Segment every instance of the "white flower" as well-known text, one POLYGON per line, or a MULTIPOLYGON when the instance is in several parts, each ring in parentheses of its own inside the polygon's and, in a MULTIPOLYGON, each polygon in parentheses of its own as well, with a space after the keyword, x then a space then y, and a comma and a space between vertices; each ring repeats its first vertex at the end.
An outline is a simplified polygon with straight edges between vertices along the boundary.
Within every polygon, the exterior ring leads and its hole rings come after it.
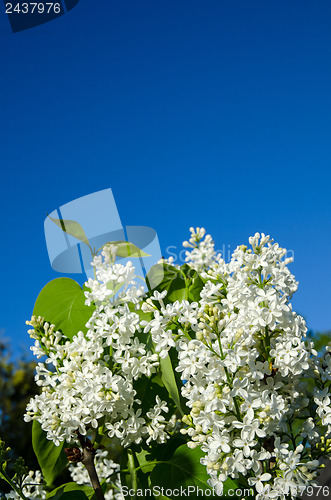
POLYGON ((231 449, 229 445, 230 440, 230 436, 226 431, 221 432, 221 433, 217 432, 213 435, 212 439, 209 440, 211 452, 218 453, 220 449, 223 453, 228 453, 232 450, 231 449))
POLYGON ((269 473, 264 473, 256 477, 250 478, 248 478, 248 481, 249 485, 255 485, 256 490, 258 493, 262 493, 264 489, 264 487, 263 482, 268 481, 271 479, 271 474, 269 473))

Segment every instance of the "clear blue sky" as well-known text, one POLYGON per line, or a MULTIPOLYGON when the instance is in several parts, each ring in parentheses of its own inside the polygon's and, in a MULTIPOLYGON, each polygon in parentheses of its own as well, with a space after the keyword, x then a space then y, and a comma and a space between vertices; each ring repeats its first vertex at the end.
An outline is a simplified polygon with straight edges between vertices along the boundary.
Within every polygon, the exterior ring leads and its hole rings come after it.
POLYGON ((78 197, 111 187, 124 225, 148 225, 157 230, 165 257, 167 245, 180 245, 187 236, 189 226, 205 226, 213 236, 217 247, 235 248, 257 231, 270 234, 283 246, 294 251, 295 260, 291 267, 301 285, 293 301, 296 310, 304 315, 311 329, 323 331, 331 328, 330 258, 331 58, 330 1, 284 0, 98 0, 80 0, 77 6, 62 17, 38 27, 13 34, 3 8, 0 13, 1 61, 1 254, 2 275, 0 330, 11 339, 13 348, 30 345, 24 321, 30 317, 37 294, 45 283, 60 275, 51 269, 45 244, 43 224, 46 213, 78 197))

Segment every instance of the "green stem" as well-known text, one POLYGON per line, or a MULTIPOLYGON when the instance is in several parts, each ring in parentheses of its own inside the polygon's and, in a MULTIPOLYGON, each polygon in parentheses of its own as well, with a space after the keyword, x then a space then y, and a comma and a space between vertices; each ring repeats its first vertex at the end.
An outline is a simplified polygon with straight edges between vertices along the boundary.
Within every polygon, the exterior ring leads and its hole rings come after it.
MULTIPOLYGON (((236 396, 232 397, 234 404, 236 412, 236 415, 239 421, 243 421, 240 411, 238 403, 236 396)), ((231 378, 226 367, 224 367, 224 369, 228 382, 230 389, 232 389, 232 383, 233 379, 231 379, 231 378)), ((220 337, 218 337, 218 342, 221 356, 220 356, 222 360, 226 357, 224 356, 221 344, 220 337)), ((214 350, 215 354, 218 354, 215 352, 214 350)))
POLYGON ((104 436, 104 431, 105 417, 103 417, 100 422, 100 424, 97 430, 94 443, 94 448, 97 449, 98 449, 104 436))
POLYGON ((185 274, 182 270, 180 271, 183 277, 185 285, 185 299, 188 300, 188 287, 186 282, 188 278, 187 279, 185 274))
POLYGON ((236 415, 238 419, 238 420, 242 422, 243 420, 241 416, 240 411, 238 404, 238 402, 236 398, 236 395, 235 397, 234 395, 233 400, 235 407, 237 415, 236 415))
POLYGON ((23 493, 15 484, 9 477, 4 470, 1 470, 0 473, 0 478, 2 475, 2 477, 11 487, 20 497, 23 500, 28 500, 23 493))
POLYGON ((270 347, 270 340, 269 331, 268 324, 265 328, 265 332, 266 336, 265 338, 266 340, 266 344, 269 349, 270 347))
POLYGON ((130 473, 131 481, 131 486, 135 493, 134 492, 133 500, 137 499, 136 498, 137 484, 137 475, 134 458, 134 453, 132 449, 128 449, 128 468, 130 473))
POLYGON ((294 451, 296 448, 296 443, 294 435, 293 436, 292 423, 290 419, 289 422, 290 433, 291 431, 290 435, 287 435, 290 437, 293 447, 294 451))

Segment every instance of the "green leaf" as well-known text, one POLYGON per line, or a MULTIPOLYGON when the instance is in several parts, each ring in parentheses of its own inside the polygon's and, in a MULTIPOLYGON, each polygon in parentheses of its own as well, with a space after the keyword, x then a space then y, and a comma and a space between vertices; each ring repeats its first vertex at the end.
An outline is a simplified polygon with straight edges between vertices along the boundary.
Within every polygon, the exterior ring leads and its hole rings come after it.
MULTIPOLYGON (((137 473, 137 488, 143 490, 147 488, 153 489, 153 485, 150 478, 151 471, 157 466, 156 462, 166 462, 171 458, 178 447, 185 443, 185 439, 181 436, 172 436, 165 444, 158 444, 154 442, 148 447, 145 442, 139 445, 135 444, 131 446, 131 450, 134 452, 134 456, 137 473)), ((131 478, 128 469, 128 463, 127 450, 124 448, 121 458, 121 478, 122 484, 131 488, 131 478)), ((150 496, 151 499, 168 499, 164 496, 158 493, 159 494, 150 496)), ((143 495, 137 494, 137 498, 143 495)))
POLYGON ((241 490, 244 489, 248 490, 248 486, 241 486, 229 477, 223 484, 223 491, 222 498, 227 498, 231 499, 236 500, 242 499, 242 495, 238 496, 231 494, 233 495, 228 496, 228 493, 229 489, 232 489, 234 493, 237 489, 241 490))
MULTIPOLYGON (((140 446, 134 445, 131 448, 134 453, 135 468, 140 467, 136 472, 137 474, 137 489, 145 490, 150 487, 149 480, 149 475, 155 464, 149 464, 148 462, 149 450, 143 449, 140 446)), ((125 485, 131 488, 132 484, 130 474, 129 472, 126 473, 122 470, 125 468, 129 468, 129 464, 127 455, 127 451, 123 457, 126 462, 121 462, 121 477, 122 485, 125 485)))
MULTIPOLYGON (((181 488, 187 492, 187 496, 191 498, 199 498, 204 499, 216 496, 212 489, 207 482, 210 477, 207 473, 205 466, 200 463, 200 459, 205 455, 200 448, 189 449, 185 443, 177 448, 171 458, 167 458, 164 463, 158 464, 154 467, 151 473, 151 482, 154 487, 158 486, 160 492, 162 487, 171 500, 176 500, 178 496, 176 489, 181 491, 181 488), (208 493, 201 494, 208 489, 208 493)), ((227 498, 228 491, 231 487, 234 491, 240 486, 230 478, 224 484, 224 489, 223 494, 220 498, 227 498)), ((235 500, 236 496, 230 497, 235 500)))
POLYGON ((151 312, 145 312, 140 309, 138 309, 136 310, 133 303, 128 303, 128 306, 131 312, 135 312, 139 316, 140 320, 148 321, 148 322, 152 320, 154 318, 154 314, 151 312))
MULTIPOLYGON (((209 477, 206 471, 206 467, 200 463, 200 459, 205 455, 199 448, 189 449, 185 443, 177 449, 171 459, 164 463, 156 465, 151 474, 151 481, 154 486, 162 487, 168 491, 177 489, 190 487, 199 488, 202 490, 211 489, 207 482, 209 477)), ((168 496, 172 499, 176 499, 176 494, 168 496)))
POLYGON ((188 300, 191 302, 199 302, 201 298, 201 292, 205 284, 205 283, 199 275, 200 274, 196 273, 195 274, 190 280, 188 286, 188 300))
POLYGON ((106 285, 107 289, 108 289, 112 291, 112 294, 109 296, 107 297, 111 297, 115 295, 124 285, 124 283, 119 283, 114 286, 113 282, 111 281, 109 281, 106 285))
POLYGON ((46 499, 60 500, 86 500, 90 498, 95 494, 93 488, 86 485, 79 485, 73 482, 71 482, 60 486, 55 489, 51 492, 47 494, 46 499))
POLYGON ((178 409, 183 416, 184 412, 182 408, 181 403, 180 396, 175 376, 170 357, 167 354, 167 357, 163 359, 160 359, 160 365, 162 376, 162 380, 169 393, 169 394, 175 403, 178 409))
POLYGON ((145 257, 151 256, 150 255, 144 252, 135 245, 132 243, 125 241, 120 240, 116 241, 111 241, 104 244, 101 248, 102 248, 107 245, 113 245, 118 247, 116 253, 117 256, 122 257, 130 257, 134 258, 145 257))
POLYGON ((158 374, 154 374, 149 378, 143 376, 134 382, 134 390, 139 394, 139 398, 141 402, 139 406, 141 408, 144 415, 156 404, 156 396, 159 396, 161 399, 166 401, 170 407, 174 405, 170 398, 167 390, 164 386, 161 378, 158 374))
POLYGON ((50 219, 63 231, 88 245, 89 247, 89 241, 81 225, 77 222, 72 220, 60 219, 53 218, 49 215, 47 214, 50 219))
POLYGON ((188 298, 188 294, 187 281, 184 273, 179 269, 167 264, 157 264, 152 266, 146 277, 147 284, 150 290, 156 290, 160 292, 167 290, 167 295, 164 300, 165 304, 175 302, 176 300, 181 301, 188 298))
POLYGON ((135 454, 136 456, 137 461, 143 473, 148 473, 152 471, 155 466, 155 463, 153 463, 153 455, 151 455, 151 451, 152 450, 148 449, 141 448, 141 450, 135 454))
POLYGON ((46 432, 42 430, 40 423, 35 420, 34 419, 32 429, 32 445, 45 480, 48 486, 52 486, 56 478, 59 476, 66 466, 68 462, 67 457, 63 450, 64 450, 65 442, 58 446, 55 446, 53 442, 47 439, 46 432))
POLYGON ((60 330, 70 339, 80 331, 87 332, 85 325, 92 315, 94 308, 93 306, 86 306, 84 292, 78 283, 69 278, 57 278, 48 283, 41 291, 36 301, 33 312, 34 315, 44 317, 47 322, 55 325, 56 329, 60 330))

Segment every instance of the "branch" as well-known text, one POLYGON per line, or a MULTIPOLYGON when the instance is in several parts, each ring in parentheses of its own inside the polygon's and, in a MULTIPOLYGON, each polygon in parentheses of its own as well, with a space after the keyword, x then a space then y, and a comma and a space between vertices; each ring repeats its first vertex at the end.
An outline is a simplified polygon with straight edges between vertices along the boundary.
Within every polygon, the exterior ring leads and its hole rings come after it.
POLYGON ((95 492, 97 500, 105 500, 104 496, 99 480, 95 467, 94 460, 95 451, 93 447, 91 448, 87 443, 83 449, 82 462, 86 468, 88 472, 92 486, 95 492))
POLYGON ((81 461, 86 468, 93 488, 94 489, 97 500, 105 500, 103 491, 101 487, 94 463, 94 458, 96 451, 93 446, 91 442, 88 438, 83 437, 78 431, 76 431, 80 444, 82 448, 82 453, 77 447, 71 448, 66 448, 64 451, 66 452, 68 460, 73 461, 81 461))

